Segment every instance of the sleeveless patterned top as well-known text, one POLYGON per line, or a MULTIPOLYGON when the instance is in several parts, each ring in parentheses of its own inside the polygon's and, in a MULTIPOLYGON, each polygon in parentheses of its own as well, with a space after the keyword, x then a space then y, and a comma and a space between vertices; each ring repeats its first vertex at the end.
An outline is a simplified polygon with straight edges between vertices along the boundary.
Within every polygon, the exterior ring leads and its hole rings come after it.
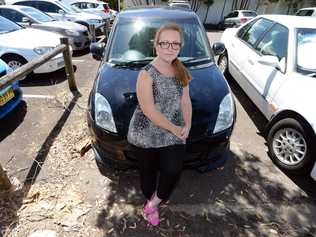
MULTIPOLYGON (((184 126, 184 121, 181 106, 181 99, 183 92, 183 86, 173 77, 163 76, 151 63, 142 68, 148 72, 154 84, 152 85, 155 108, 163 114, 173 123, 178 126, 184 126)), ((130 122, 127 139, 129 143, 142 148, 155 148, 168 146, 178 144, 185 144, 185 142, 167 130, 156 125, 148 118, 143 113, 139 105, 137 105, 130 122)))

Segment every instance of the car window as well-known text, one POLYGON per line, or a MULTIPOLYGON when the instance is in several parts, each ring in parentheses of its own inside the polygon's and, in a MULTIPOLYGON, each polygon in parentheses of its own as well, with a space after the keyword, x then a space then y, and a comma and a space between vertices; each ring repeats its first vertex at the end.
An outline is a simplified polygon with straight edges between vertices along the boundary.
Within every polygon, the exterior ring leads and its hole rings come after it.
POLYGON ((62 9, 60 7, 52 3, 48 2, 40 2, 39 0, 38 5, 38 9, 44 12, 54 13, 58 13, 60 9, 61 11, 62 9))
POLYGON ((224 18, 229 18, 233 17, 233 13, 234 15, 233 11, 232 13, 230 13, 224 18))
POLYGON ((288 36, 289 32, 287 28, 279 24, 275 24, 271 29, 271 30, 267 32, 263 38, 258 44, 256 48, 257 51, 262 55, 270 55, 278 57, 279 61, 281 61, 284 57, 286 60, 288 48, 288 36))
POLYGON ((242 15, 246 17, 253 17, 257 16, 256 12, 248 11, 244 11, 246 12, 242 12, 242 15))
POLYGON ((73 5, 81 9, 82 7, 81 8, 81 3, 74 3, 70 5, 73 5))
POLYGON ((37 8, 37 2, 29 1, 20 1, 22 2, 17 2, 13 4, 15 5, 19 5, 28 6, 32 7, 37 8))
POLYGON ((22 18, 25 17, 24 15, 19 12, 12 9, 1 9, 0 13, 1 15, 2 16, 14 22, 20 23, 22 22, 22 18))
POLYGON ((316 73, 316 61, 314 60, 316 52, 316 29, 311 29, 299 28, 301 29, 297 29, 296 38, 297 38, 296 51, 296 63, 297 71, 303 74, 307 74, 315 77, 316 73))
POLYGON ((305 9, 307 10, 300 10, 295 14, 298 16, 312 16, 314 11, 315 10, 309 10, 305 9))
POLYGON ((50 22, 54 20, 53 18, 41 11, 37 9, 33 8, 25 7, 26 8, 22 8, 21 10, 33 18, 40 22, 50 22))
POLYGON ((255 20, 253 21, 252 21, 248 23, 247 23, 242 27, 241 27, 237 33, 237 37, 240 38, 242 38, 245 32, 247 32, 252 25, 257 21, 255 20))
POLYGON ((234 17, 238 17, 239 12, 233 12, 231 17, 233 18, 234 17))
POLYGON ((269 20, 261 18, 257 21, 250 27, 249 28, 247 32, 245 32, 241 38, 241 39, 247 43, 251 46, 254 46, 260 37, 273 25, 273 22, 269 20))
POLYGON ((0 16, 0 34, 2 34, 15 31, 22 29, 20 26, 9 20, 5 18, 0 16))
MULTIPOLYGON (((158 19, 151 19, 146 22, 139 20, 132 20, 130 19, 123 23, 119 23, 116 27, 114 37, 113 37, 108 58, 109 61, 120 61, 141 60, 155 57, 154 50, 154 45, 153 45, 155 33, 160 26, 166 22, 166 20, 158 19)), ((195 58, 211 58, 208 46, 208 42, 199 23, 192 19, 182 19, 177 22, 183 30, 184 44, 179 53, 179 58, 185 60, 195 58)))

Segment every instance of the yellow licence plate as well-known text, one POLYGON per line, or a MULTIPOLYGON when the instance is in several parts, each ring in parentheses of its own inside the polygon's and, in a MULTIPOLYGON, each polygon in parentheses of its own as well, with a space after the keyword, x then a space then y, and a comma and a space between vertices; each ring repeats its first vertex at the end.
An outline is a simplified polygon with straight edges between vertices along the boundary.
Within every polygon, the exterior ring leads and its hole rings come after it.
POLYGON ((5 104, 14 97, 14 93, 12 88, 9 89, 9 90, 4 93, 5 94, 0 95, 0 106, 3 106, 5 104))

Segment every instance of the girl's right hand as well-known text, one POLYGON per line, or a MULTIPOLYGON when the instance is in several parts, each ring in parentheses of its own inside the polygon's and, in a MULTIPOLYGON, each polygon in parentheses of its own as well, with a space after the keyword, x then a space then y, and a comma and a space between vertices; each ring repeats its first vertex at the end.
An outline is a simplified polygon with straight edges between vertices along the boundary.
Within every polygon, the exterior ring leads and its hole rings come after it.
POLYGON ((174 126, 173 131, 172 129, 172 133, 180 139, 183 140, 182 132, 183 128, 180 126, 174 126))

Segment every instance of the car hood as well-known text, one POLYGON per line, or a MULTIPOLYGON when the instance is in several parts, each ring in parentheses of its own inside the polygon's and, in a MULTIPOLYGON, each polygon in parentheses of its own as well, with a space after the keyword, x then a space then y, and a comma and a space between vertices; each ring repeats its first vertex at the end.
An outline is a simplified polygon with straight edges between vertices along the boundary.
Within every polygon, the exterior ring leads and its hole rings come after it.
POLYGON ((43 30, 27 28, 15 31, 0 35, 0 42, 2 46, 7 47, 30 48, 38 47, 43 46, 55 47, 56 45, 60 44, 60 39, 61 35, 54 33, 48 32, 43 30))
POLYGON ((50 22, 46 22, 39 25, 41 25, 45 27, 51 28, 55 28, 67 30, 83 31, 87 30, 87 27, 84 26, 77 23, 72 22, 68 21, 52 21, 50 22))
POLYGON ((90 19, 102 20, 102 17, 99 16, 94 14, 82 12, 78 13, 76 14, 78 14, 78 18, 81 18, 83 20, 92 20, 90 19))
MULTIPOLYGON (((193 112, 192 117, 192 128, 190 134, 190 139, 195 140, 202 139, 202 136, 210 135, 214 129, 217 118, 220 103, 224 97, 229 93, 229 88, 223 76, 213 62, 201 68, 196 68, 190 71, 193 78, 190 84, 190 95, 192 103, 193 112)), ((118 133, 123 136, 126 136, 130 120, 137 104, 136 89, 136 82, 139 70, 113 67, 105 63, 100 69, 98 79, 96 83, 97 92, 103 95, 109 102, 111 106, 118 133)))

